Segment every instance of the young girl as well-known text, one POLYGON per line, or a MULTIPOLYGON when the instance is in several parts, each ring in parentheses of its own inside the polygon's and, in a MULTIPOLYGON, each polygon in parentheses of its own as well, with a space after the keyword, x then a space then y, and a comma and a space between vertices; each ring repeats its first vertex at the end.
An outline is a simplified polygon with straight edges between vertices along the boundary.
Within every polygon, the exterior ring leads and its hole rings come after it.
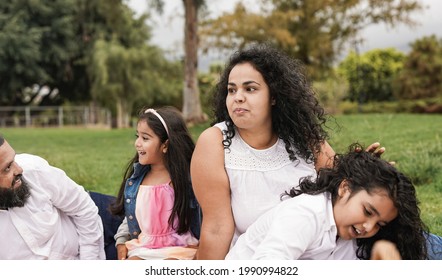
POLYGON ((354 243, 357 259, 382 258, 382 250, 394 243, 402 259, 426 259, 425 226, 421 219, 414 187, 409 179, 387 162, 368 152, 355 152, 356 144, 351 146, 348 154, 336 156, 333 167, 321 169, 315 181, 310 178, 303 179, 298 188, 293 188, 282 197, 297 197, 285 200, 258 219, 238 240, 225 259, 339 259, 340 250, 351 247, 348 242, 354 243))
POLYGON ((140 111, 136 134, 135 145, 136 152, 127 169, 117 198, 117 202, 113 209, 113 214, 126 215, 115 236, 118 255, 118 259, 192 259, 195 253, 199 235, 199 207, 193 194, 191 184, 189 166, 194 147, 194 143, 183 119, 178 110, 171 107, 165 107, 158 110, 150 109, 144 109, 140 111))

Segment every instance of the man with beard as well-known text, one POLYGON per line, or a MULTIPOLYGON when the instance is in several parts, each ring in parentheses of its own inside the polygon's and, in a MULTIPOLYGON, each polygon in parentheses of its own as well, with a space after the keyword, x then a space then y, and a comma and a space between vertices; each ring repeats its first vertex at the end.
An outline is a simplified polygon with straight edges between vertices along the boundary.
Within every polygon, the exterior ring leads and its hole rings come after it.
POLYGON ((16 154, 14 150, 0 134, 0 230, 2 238, 0 238, 0 259, 13 259, 17 260, 28 259, 40 260, 45 259, 105 259, 102 222, 98 213, 98 209, 87 192, 66 175, 64 171, 49 165, 47 161, 37 156, 26 154, 16 154))

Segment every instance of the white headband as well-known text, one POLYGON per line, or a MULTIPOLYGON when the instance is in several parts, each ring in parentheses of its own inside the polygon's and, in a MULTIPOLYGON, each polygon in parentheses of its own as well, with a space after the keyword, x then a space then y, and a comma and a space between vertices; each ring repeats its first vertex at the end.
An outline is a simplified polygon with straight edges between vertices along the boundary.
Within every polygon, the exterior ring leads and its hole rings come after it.
POLYGON ((145 110, 145 113, 151 113, 155 115, 161 122, 166 131, 166 132, 169 137, 169 134, 167 126, 164 120, 161 116, 155 109, 150 108, 145 110))

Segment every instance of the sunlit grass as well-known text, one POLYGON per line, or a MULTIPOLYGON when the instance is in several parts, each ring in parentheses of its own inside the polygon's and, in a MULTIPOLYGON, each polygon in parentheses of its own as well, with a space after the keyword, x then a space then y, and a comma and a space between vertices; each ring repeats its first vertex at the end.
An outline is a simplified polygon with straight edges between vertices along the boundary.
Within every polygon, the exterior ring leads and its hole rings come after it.
POLYGON ((357 141, 366 146, 375 142, 379 142, 387 149, 382 158, 396 163, 397 168, 411 178, 417 189, 418 197, 421 203, 421 211, 423 219, 434 233, 442 235, 442 115, 416 115, 402 114, 393 115, 375 114, 373 115, 362 115, 340 116, 335 118, 341 127, 340 131, 332 131, 330 143, 338 153, 346 151, 350 142, 357 141))

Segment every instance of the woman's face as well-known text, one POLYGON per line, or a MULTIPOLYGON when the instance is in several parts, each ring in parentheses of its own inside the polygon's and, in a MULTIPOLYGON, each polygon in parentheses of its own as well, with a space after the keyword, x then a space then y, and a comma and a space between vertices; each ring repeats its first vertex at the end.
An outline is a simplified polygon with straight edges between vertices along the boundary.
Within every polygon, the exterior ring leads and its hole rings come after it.
POLYGON ((339 196, 334 204, 333 211, 339 237, 346 240, 357 238, 368 238, 373 236, 378 232, 381 227, 386 225, 397 217, 398 211, 393 202, 389 197, 385 190, 379 188, 370 194, 364 190, 359 191, 352 196, 349 188, 344 181, 341 185, 339 191, 339 196))
POLYGON ((271 112, 272 102, 270 98, 270 94, 269 89, 261 73, 254 68, 251 64, 246 62, 234 66, 229 75, 227 90, 226 104, 229 115, 238 129, 250 129, 259 128, 263 126, 271 127, 271 112))

